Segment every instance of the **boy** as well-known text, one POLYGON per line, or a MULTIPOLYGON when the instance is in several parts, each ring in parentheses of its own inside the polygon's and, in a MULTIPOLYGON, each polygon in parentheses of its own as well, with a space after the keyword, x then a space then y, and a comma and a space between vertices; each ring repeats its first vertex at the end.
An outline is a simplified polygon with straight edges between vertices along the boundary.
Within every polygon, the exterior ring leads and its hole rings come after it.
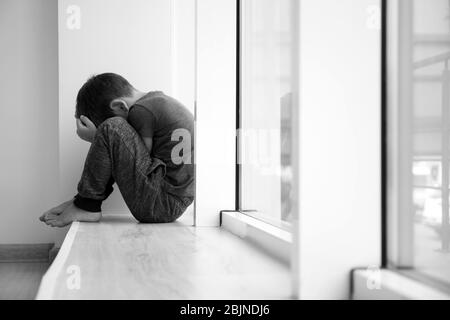
POLYGON ((96 222, 101 219, 101 203, 113 192, 113 184, 116 183, 131 213, 141 223, 164 223, 174 221, 181 216, 194 199, 194 170, 192 156, 194 152, 193 141, 194 120, 192 114, 176 100, 158 91, 146 93, 138 91, 125 79, 118 74, 106 73, 91 77, 82 87, 77 95, 76 108, 77 133, 80 138, 92 144, 86 159, 81 179, 78 185, 78 194, 72 199, 44 213, 39 219, 51 227, 63 227, 75 221, 96 222))

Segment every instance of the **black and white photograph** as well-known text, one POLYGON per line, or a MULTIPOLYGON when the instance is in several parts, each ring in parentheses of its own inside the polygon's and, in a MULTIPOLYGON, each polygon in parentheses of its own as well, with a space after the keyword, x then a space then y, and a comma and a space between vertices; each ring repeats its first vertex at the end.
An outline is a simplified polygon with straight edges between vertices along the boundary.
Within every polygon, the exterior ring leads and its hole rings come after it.
POLYGON ((450 0, 0 0, 0 300, 143 300, 166 312, 167 319, 274 319, 294 303, 310 300, 450 300, 450 0))

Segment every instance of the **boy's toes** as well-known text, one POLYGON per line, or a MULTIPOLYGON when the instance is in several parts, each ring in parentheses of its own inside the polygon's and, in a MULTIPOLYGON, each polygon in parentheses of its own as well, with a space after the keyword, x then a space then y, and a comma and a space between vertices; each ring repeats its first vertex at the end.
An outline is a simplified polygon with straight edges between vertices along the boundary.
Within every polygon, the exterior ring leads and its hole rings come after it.
POLYGON ((44 222, 48 219, 46 219, 47 215, 47 213, 43 213, 45 214, 42 214, 39 218, 40 221, 44 222))
POLYGON ((43 218, 44 220, 42 221, 52 220, 56 220, 58 217, 58 215, 51 213, 47 213, 45 214, 44 214, 43 218))
POLYGON ((68 224, 64 222, 64 221, 56 219, 51 219, 53 220, 48 220, 47 219, 46 224, 52 227, 64 227, 68 224))
POLYGON ((45 223, 50 226, 56 221, 54 220, 44 220, 45 223))
POLYGON ((39 218, 39 220, 44 222, 46 221, 49 214, 48 210, 47 212, 43 213, 39 218))

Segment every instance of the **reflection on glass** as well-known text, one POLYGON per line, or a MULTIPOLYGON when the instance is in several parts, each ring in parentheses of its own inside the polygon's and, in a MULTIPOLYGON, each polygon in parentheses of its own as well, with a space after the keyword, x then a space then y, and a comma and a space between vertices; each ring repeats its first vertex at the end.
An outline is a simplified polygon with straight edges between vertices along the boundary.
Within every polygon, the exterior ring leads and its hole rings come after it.
POLYGON ((293 208, 292 200, 293 180, 292 156, 293 152, 293 93, 296 87, 294 71, 297 39, 294 15, 298 0, 243 0, 241 8, 241 69, 241 147, 240 151, 241 173, 241 209, 258 217, 278 225, 291 220, 293 208))
POLYGON ((410 33, 410 40, 406 37, 402 39, 403 43, 410 46, 412 66, 411 79, 410 113, 411 125, 409 131, 411 136, 412 152, 410 160, 412 177, 413 225, 413 262, 415 269, 438 280, 450 282, 449 223, 449 203, 450 141, 449 137, 450 119, 450 73, 448 64, 450 60, 450 2, 446 0, 410 0, 411 24, 403 27, 413 29, 410 33))

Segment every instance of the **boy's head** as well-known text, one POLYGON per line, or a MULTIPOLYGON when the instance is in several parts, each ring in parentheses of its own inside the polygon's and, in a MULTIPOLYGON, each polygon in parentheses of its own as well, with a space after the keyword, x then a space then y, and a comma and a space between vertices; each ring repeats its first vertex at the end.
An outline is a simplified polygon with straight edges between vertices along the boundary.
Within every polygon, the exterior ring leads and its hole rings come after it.
POLYGON ((106 73, 98 75, 92 76, 81 88, 78 93, 76 101, 76 119, 83 115, 89 118, 97 127, 103 122, 109 118, 126 113, 128 109, 126 103, 120 100, 123 98, 132 96, 135 89, 126 79, 119 75, 112 73, 106 73))

